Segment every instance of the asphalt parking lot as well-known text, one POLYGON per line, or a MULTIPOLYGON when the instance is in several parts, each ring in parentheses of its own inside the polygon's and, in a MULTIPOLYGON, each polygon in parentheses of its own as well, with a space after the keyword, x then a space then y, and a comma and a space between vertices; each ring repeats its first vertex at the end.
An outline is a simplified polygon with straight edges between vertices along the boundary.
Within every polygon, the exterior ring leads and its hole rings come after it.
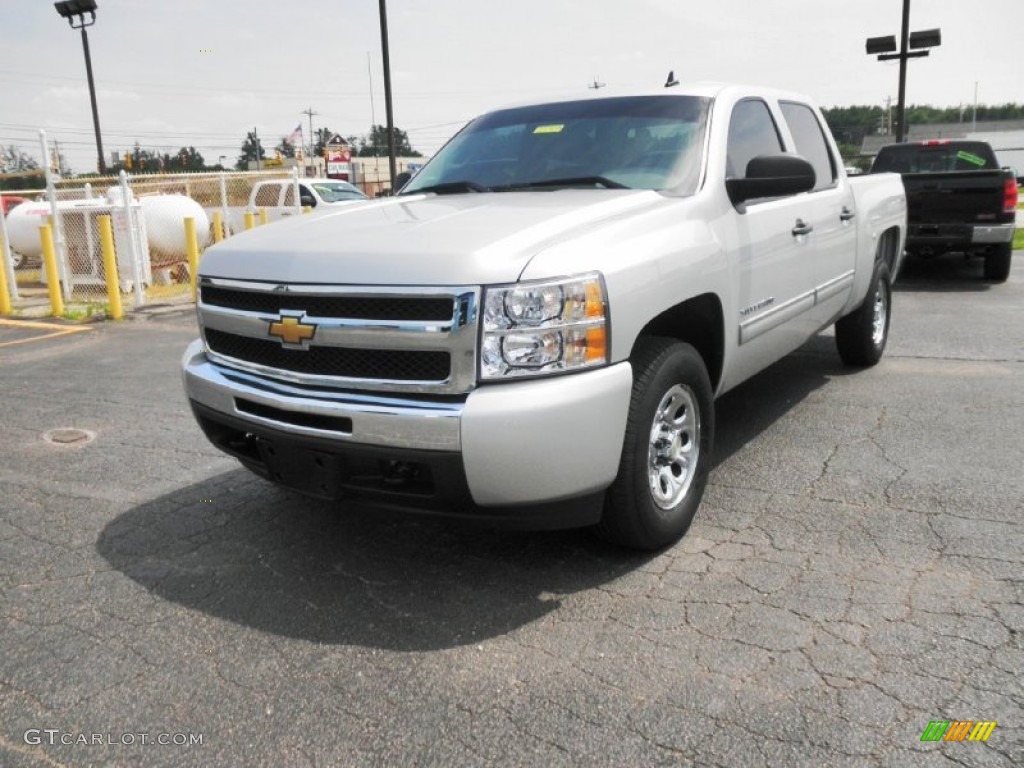
POLYGON ((897 287, 889 350, 877 368, 854 373, 842 367, 826 334, 720 400, 716 464, 704 505, 685 540, 653 557, 617 551, 582 532, 502 533, 311 501, 258 480, 207 445, 187 410, 176 365, 196 325, 182 312, 0 347, 0 764, 7 766, 842 766, 1021 766, 1024 758, 1024 255, 1019 252, 1008 284, 981 283, 979 263, 909 264, 897 287), (997 722, 987 742, 921 742, 924 728, 936 720, 997 722))

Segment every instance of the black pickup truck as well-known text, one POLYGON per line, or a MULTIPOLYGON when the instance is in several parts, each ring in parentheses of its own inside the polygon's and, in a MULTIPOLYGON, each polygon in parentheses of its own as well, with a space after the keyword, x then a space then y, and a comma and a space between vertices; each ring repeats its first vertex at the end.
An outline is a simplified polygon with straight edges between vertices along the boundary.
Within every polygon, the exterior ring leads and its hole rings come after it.
POLYGON ((932 140, 923 142, 888 145, 882 148, 873 163, 870 173, 895 172, 902 176, 908 202, 908 232, 906 248, 908 255, 930 256, 948 252, 960 252, 984 257, 984 274, 986 279, 1002 283, 1009 276, 1018 196, 1017 182, 1011 170, 1000 167, 991 146, 985 142, 964 140, 932 140))

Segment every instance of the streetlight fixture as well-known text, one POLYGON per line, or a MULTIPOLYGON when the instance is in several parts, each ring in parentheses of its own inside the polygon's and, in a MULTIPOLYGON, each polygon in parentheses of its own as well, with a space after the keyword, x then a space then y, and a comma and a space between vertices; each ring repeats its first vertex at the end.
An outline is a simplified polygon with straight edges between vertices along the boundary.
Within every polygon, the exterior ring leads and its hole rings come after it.
POLYGON ((85 59, 98 159, 98 169, 101 175, 106 175, 106 167, 102 145, 90 53, 86 28, 95 23, 97 5, 95 0, 64 0, 53 3, 59 15, 67 20, 71 29, 80 29, 85 59), (87 13, 90 20, 84 20, 87 13), (77 26, 75 21, 77 17, 77 26))
POLYGON ((903 143, 907 134, 905 123, 906 70, 908 59, 928 56, 930 51, 926 49, 941 45, 941 30, 937 28, 909 33, 910 0, 904 0, 903 5, 901 44, 897 52, 896 39, 894 35, 870 38, 866 39, 866 53, 870 55, 878 54, 878 61, 900 60, 898 104, 897 102, 897 143, 903 143))

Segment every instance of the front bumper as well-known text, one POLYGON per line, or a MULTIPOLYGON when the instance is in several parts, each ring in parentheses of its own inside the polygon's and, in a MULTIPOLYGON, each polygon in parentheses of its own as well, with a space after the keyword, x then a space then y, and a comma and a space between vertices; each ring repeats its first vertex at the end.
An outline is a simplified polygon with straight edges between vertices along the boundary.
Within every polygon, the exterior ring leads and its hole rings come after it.
POLYGON ((617 475, 633 376, 628 362, 571 375, 479 387, 464 398, 379 395, 297 386, 211 364, 198 340, 188 347, 182 361, 185 388, 199 423, 213 443, 264 476, 310 494, 332 498, 354 496, 381 504, 456 516, 522 520, 535 527, 558 527, 591 523, 599 519, 601 494, 617 475))

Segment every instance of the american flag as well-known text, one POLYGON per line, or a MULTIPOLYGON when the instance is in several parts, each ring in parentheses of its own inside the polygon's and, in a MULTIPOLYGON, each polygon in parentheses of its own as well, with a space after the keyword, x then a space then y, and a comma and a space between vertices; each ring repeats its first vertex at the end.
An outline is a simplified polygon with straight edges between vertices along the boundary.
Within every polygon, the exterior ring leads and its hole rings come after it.
POLYGON ((301 146, 303 136, 301 122, 292 133, 288 137, 288 142, 294 146, 301 146))

